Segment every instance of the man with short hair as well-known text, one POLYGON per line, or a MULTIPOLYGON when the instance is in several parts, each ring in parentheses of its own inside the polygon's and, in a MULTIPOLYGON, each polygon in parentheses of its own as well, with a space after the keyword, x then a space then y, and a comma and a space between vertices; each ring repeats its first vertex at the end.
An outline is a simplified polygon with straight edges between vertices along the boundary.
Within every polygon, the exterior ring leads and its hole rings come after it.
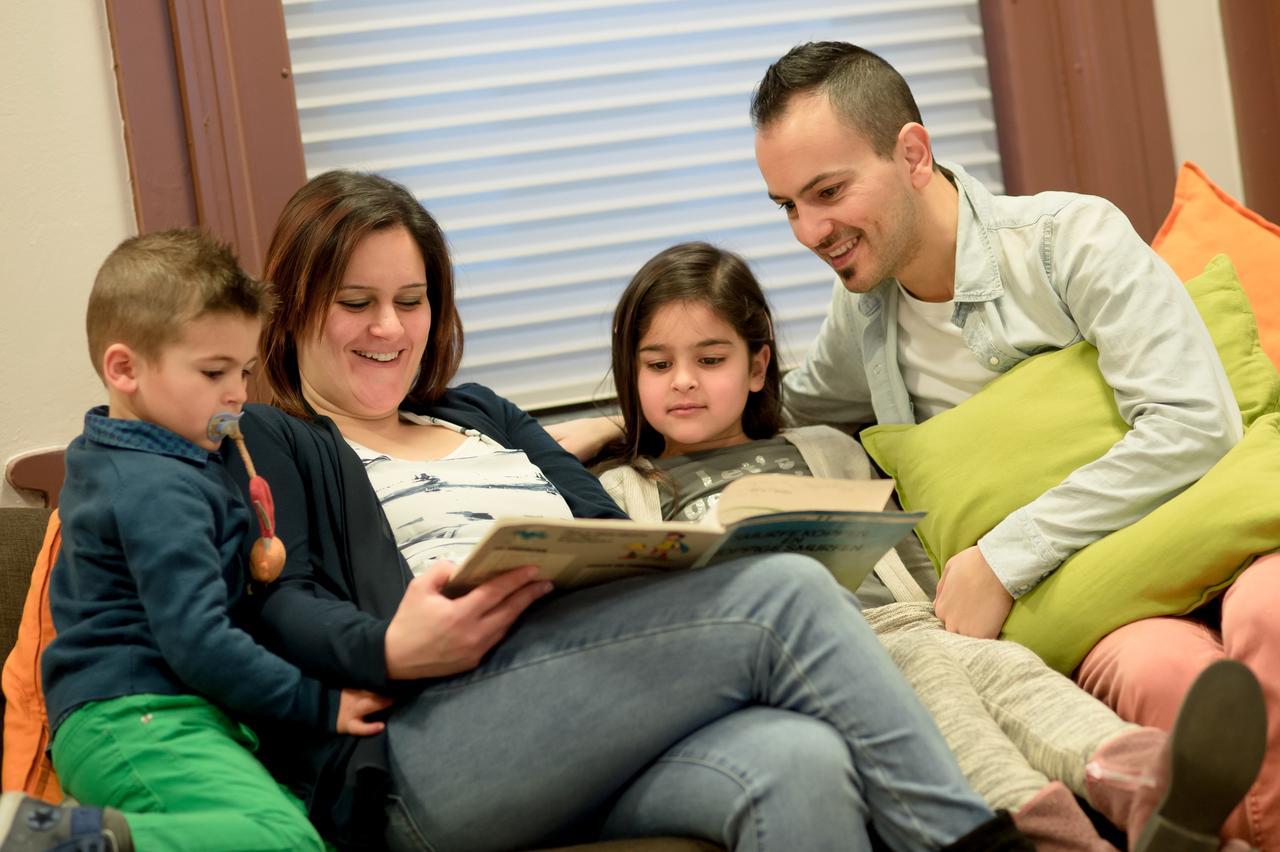
POLYGON ((1013 514, 947 563, 937 594, 936 611, 949 630, 980 637, 997 637, 1015 599, 1029 591, 1078 549, 1144 516, 1198 479, 1243 436, 1240 412, 1209 333, 1177 276, 1139 237, 1121 212, 1104 199, 1063 192, 1018 198, 992 195, 958 166, 935 163, 929 136, 907 85, 888 63, 862 48, 842 43, 814 43, 795 48, 767 70, 752 104, 758 162, 772 200, 785 210, 796 238, 831 266, 840 277, 826 321, 804 365, 785 376, 784 406, 795 423, 915 423, 954 406, 1030 355, 1087 340, 1099 349, 1099 366, 1131 431, 1108 452, 1013 514))
MULTIPOLYGON (((947 560, 937 591, 934 611, 948 631, 975 637, 997 638, 1014 603, 1076 552, 1111 532, 1132 524, 1195 482, 1243 437, 1241 415, 1212 339, 1183 285, 1112 204, 1100 198, 1059 191, 1019 198, 993 195, 956 165, 935 163, 929 134, 905 80, 882 58, 851 44, 827 42, 799 45, 768 69, 752 101, 757 160, 771 199, 785 211, 797 239, 832 267, 838 275, 828 316, 803 366, 784 376, 784 409, 795 424, 915 423, 960 404, 1008 369, 1037 353, 1087 340, 1098 349, 1098 366, 1131 430, 1107 452, 1006 517, 975 544, 947 560)), ((1165 827, 1159 848, 1214 849, 1213 830, 1253 777, 1259 755, 1219 742, 1220 766, 1238 761, 1235 781, 1216 785, 1189 808, 1161 807, 1165 827)), ((1175 708, 1207 660, 1195 657, 1166 688, 1121 669, 1121 652, 1140 660, 1144 648, 1134 641, 1128 649, 1112 649, 1100 696, 1121 686, 1149 697, 1152 704, 1175 708)), ((1259 825, 1280 787, 1265 769, 1227 829, 1268 849, 1280 849, 1259 825)), ((1235 737, 1246 724, 1243 716, 1220 733, 1235 737)), ((1159 726, 1157 719, 1134 714, 1130 721, 1159 726)), ((1264 681, 1275 679, 1244 655, 1264 681)))

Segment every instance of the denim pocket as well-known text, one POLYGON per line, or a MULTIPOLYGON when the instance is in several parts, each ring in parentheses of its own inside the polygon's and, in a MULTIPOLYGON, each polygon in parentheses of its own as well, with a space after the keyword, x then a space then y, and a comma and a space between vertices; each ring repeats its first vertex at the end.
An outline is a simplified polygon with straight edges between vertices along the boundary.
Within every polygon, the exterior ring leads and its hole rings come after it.
POLYGON ((384 838, 389 852, 435 852, 434 848, 425 838, 410 814, 402 798, 398 795, 388 794, 386 806, 386 826, 384 838))

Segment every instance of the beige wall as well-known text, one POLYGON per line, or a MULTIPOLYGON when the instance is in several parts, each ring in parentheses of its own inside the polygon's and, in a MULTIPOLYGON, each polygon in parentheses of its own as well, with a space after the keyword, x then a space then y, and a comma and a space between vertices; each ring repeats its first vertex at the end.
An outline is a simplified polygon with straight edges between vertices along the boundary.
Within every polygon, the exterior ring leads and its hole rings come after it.
MULTIPOLYGON (((105 255, 135 228, 130 187, 103 0, 5 0, 0 3, 0 183, 0 233, 3 237, 3 264, 0 271, 0 461, 29 449, 65 444, 80 431, 84 410, 106 398, 87 357, 83 329, 84 309, 94 273, 105 255)), ((6 484, 0 492, 0 505, 25 502, 6 484)))
POLYGON ((1194 160, 1212 180, 1237 199, 1243 199, 1243 180, 1239 158, 1222 24, 1217 0, 1154 0, 1163 75, 1166 89, 1175 161, 1194 160))

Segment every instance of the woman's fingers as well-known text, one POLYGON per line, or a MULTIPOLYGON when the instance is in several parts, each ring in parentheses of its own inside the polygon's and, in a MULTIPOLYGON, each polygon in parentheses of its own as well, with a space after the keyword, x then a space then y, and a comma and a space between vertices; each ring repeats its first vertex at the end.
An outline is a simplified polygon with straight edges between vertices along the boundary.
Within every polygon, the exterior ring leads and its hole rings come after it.
POLYGON ((413 580, 421 586, 425 586, 438 593, 442 593, 449 580, 457 569, 455 564, 446 560, 438 560, 428 564, 421 573, 413 580))
POLYGON ((444 595, 443 588, 456 568, 447 562, 428 566, 411 582, 386 632, 385 643, 388 676, 399 679, 448 675, 474 668, 488 651, 501 640, 517 617, 535 600, 550 591, 551 584, 536 580, 537 566, 522 566, 484 583, 454 600, 444 595))
MULTIPOLYGON (((482 617, 501 605, 511 596, 530 586, 543 588, 544 584, 536 580, 538 572, 537 566, 530 565, 516 568, 486 581, 458 599, 459 603, 471 608, 476 617, 482 617)), ((545 584, 547 592, 550 584, 545 584)), ((545 594, 545 590, 538 595, 545 594)))
MULTIPOLYGON (((487 590, 494 598, 491 604, 487 596, 481 605, 487 608, 476 610, 476 619, 472 626, 477 630, 476 638, 481 657, 504 637, 516 619, 535 601, 551 591, 553 586, 550 582, 536 580, 537 572, 536 567, 526 565, 526 568, 516 569, 484 585, 489 586, 499 580, 509 581, 487 590), (520 574, 518 578, 512 578, 511 574, 520 574)), ((470 594, 480 591, 480 586, 470 594)))
POLYGON ((529 583, 517 589, 482 616, 482 621, 492 629, 498 630, 498 640, 505 634, 512 624, 532 603, 551 591, 553 587, 547 580, 529 583))

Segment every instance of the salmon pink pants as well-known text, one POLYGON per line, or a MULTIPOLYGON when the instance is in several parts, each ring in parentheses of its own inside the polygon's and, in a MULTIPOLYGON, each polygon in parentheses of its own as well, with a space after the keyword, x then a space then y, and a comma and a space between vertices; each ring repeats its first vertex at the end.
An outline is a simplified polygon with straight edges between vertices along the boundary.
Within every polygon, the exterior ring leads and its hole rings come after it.
POLYGON ((1128 721, 1170 731, 1180 704, 1194 678, 1213 661, 1227 657, 1248 665, 1261 682, 1268 713, 1267 752, 1257 781, 1224 827, 1223 837, 1244 839, 1264 852, 1280 852, 1280 612, 1280 552, 1256 559, 1224 594, 1220 629, 1183 617, 1157 617, 1131 623, 1104 637, 1085 658, 1076 675, 1078 683, 1128 721))

